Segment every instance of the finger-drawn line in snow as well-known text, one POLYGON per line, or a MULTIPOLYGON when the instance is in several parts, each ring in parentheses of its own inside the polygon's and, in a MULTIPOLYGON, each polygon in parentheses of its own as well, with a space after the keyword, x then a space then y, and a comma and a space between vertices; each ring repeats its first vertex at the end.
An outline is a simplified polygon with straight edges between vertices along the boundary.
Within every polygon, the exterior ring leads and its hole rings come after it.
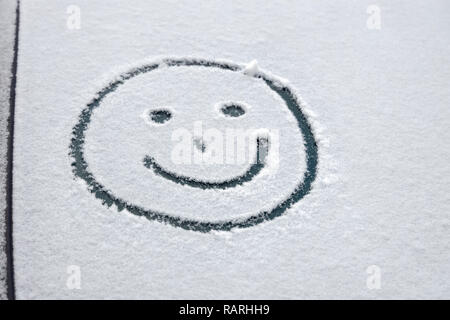
MULTIPOLYGON (((166 223, 188 230, 207 232, 214 230, 228 231, 234 228, 247 228, 282 215, 289 208, 308 194, 317 175, 318 157, 318 147, 309 123, 294 92, 286 85, 280 83, 272 77, 260 70, 249 75, 262 81, 283 100, 289 110, 295 118, 301 133, 306 154, 306 169, 297 186, 286 198, 270 210, 262 211, 247 218, 210 222, 174 216, 167 213, 145 208, 134 204, 115 195, 96 179, 89 169, 84 153, 85 134, 88 128, 94 110, 100 106, 105 97, 129 80, 139 75, 153 71, 161 67, 161 62, 146 64, 132 69, 120 75, 117 79, 101 90, 96 95, 81 112, 78 123, 73 128, 69 154, 73 158, 72 167, 75 177, 81 178, 86 182, 91 193, 109 207, 115 205, 119 211, 126 210, 131 213, 148 219, 166 223)), ((242 176, 219 182, 208 182, 190 178, 167 171, 163 168, 150 156, 144 157, 144 165, 155 173, 176 183, 196 188, 206 189, 211 188, 224 189, 233 187, 244 183, 252 179, 264 166, 266 160, 264 155, 270 141, 258 137, 256 161, 242 176)), ((167 58, 162 60, 163 67, 190 67, 215 68, 233 72, 239 72, 244 70, 244 66, 234 63, 202 59, 182 58, 167 58)), ((231 116, 239 115, 242 111, 237 108, 229 108, 229 112, 231 116)), ((171 115, 162 113, 155 116, 162 121, 168 119, 171 115)))

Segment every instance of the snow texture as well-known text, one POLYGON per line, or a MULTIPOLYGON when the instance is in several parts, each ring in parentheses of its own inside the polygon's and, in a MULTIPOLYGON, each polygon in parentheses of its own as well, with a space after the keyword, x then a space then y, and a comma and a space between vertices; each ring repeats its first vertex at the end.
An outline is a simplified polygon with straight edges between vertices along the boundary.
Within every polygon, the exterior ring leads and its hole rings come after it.
POLYGON ((259 69, 258 65, 257 60, 252 60, 251 62, 246 65, 244 69, 244 73, 248 75, 253 76, 257 74, 259 69))
MULTIPOLYGON (((312 298, 450 298, 450 220, 449 111, 450 97, 450 7, 448 1, 377 1, 381 14, 381 30, 371 30, 366 26, 368 1, 309 1, 282 3, 239 2, 145 1, 108 1, 43 0, 22 2, 17 92, 14 167, 14 233, 16 296, 21 299, 58 298, 187 298, 249 299, 312 298), (247 65, 249 72, 265 71, 276 76, 278 86, 288 86, 298 94, 318 143, 319 159, 318 175, 310 193, 277 218, 248 228, 204 233, 189 231, 108 207, 89 192, 85 181, 74 178, 69 151, 73 128, 89 101, 125 70, 170 56, 203 58, 243 63, 256 59, 259 63, 247 65), (67 29, 67 6, 76 4, 81 10, 81 29, 67 29), (373 264, 381 269, 381 289, 369 289, 367 268, 373 264), (81 274, 80 290, 67 287, 70 266, 79 266, 81 274)), ((90 168, 113 191, 144 206, 152 206, 205 221, 226 215, 238 219, 249 211, 273 206, 278 197, 285 197, 305 168, 305 152, 295 138, 295 121, 286 108, 278 107, 277 98, 251 77, 218 71, 206 74, 204 68, 166 67, 131 79, 105 98, 105 104, 96 109, 86 135, 86 155, 90 168), (262 184, 241 193, 227 189, 227 194, 186 189, 157 179, 141 163, 144 150, 170 169, 204 179, 219 179, 241 173, 245 166, 207 169, 196 166, 176 167, 169 159, 170 131, 181 126, 190 129, 197 118, 207 125, 222 128, 237 122, 280 128, 280 169, 260 178, 262 184), (236 99, 251 105, 243 118, 227 119, 217 114, 216 104, 236 99), (140 115, 156 106, 174 110, 168 125, 148 126, 140 115)))
POLYGON ((9 106, 11 75, 11 67, 13 59, 13 52, 15 32, 15 15, 16 5, 15 1, 0 0, 0 300, 6 299, 6 266, 5 235, 6 189, 7 149, 8 131, 9 106))
MULTIPOLYGON (((85 139, 85 155, 92 174, 117 196, 139 206, 162 212, 170 212, 174 216, 212 222, 246 217, 261 211, 272 209, 295 189, 305 171, 306 162, 302 136, 294 117, 287 111, 283 101, 260 79, 245 76, 241 73, 222 70, 209 70, 204 67, 173 67, 154 71, 133 78, 105 98, 93 115, 85 139), (181 128, 190 132, 192 136, 204 135, 207 145, 214 143, 207 138, 210 129, 220 129, 224 134, 227 129, 257 129, 279 130, 279 146, 272 142, 272 150, 282 154, 277 170, 272 170, 272 174, 262 173, 246 184, 225 190, 210 189, 206 190, 189 188, 158 177, 142 165, 142 159, 148 154, 169 171, 200 180, 213 182, 230 179, 242 174, 255 157, 255 141, 247 141, 246 163, 206 163, 195 164, 196 148, 188 164, 171 161, 177 145, 172 134, 181 128), (174 109, 174 116, 168 123, 156 128, 149 128, 146 122, 142 120, 142 113, 148 108, 157 108, 169 105, 174 109), (244 101, 252 107, 246 115, 237 119, 225 119, 216 108, 217 101, 244 101)), ((229 141, 223 133, 223 146, 229 141)), ((207 156, 208 148, 203 156, 207 156)))

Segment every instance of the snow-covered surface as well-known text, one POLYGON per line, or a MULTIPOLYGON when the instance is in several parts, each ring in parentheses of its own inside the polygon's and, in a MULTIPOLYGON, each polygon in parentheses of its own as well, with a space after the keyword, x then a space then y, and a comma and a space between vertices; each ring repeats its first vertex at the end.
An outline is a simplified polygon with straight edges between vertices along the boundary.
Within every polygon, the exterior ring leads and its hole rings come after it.
POLYGON ((5 232, 6 189, 7 146, 8 130, 9 104, 11 76, 11 68, 13 57, 13 52, 15 28, 15 12, 16 6, 15 1, 0 0, 0 300, 6 299, 6 271, 5 232))
MULTIPOLYGON (((306 1, 281 4, 250 1, 244 3, 175 1, 154 2, 146 1, 67 1, 22 1, 14 158, 14 236, 16 293, 18 298, 444 298, 450 297, 449 198, 450 179, 449 150, 450 7, 447 1, 379 1, 381 30, 371 30, 366 26, 368 1, 306 1), (186 230, 135 216, 104 205, 88 191, 85 181, 74 178, 69 152, 72 130, 86 104, 116 75, 145 59, 150 60, 163 56, 200 57, 245 63, 256 59, 259 63, 247 65, 250 73, 266 70, 300 93, 319 145, 319 171, 311 193, 278 218, 246 229, 204 233, 186 230), (367 288, 367 268, 373 264, 381 269, 381 286, 378 290, 367 288), (68 5, 77 5, 81 11, 81 29, 67 29, 68 5), (67 288, 68 266, 78 266, 81 273, 81 289, 67 288)), ((221 74, 204 74, 203 70, 183 68, 175 75, 168 70, 134 78, 119 88, 94 114, 86 138, 86 158, 110 189, 137 200, 141 205, 169 209, 200 219, 211 219, 214 213, 225 215, 265 205, 272 206, 271 196, 285 196, 293 181, 304 169, 304 154, 294 140, 280 139, 280 170, 260 179, 274 179, 263 192, 264 200, 245 192, 231 195, 228 202, 219 197, 208 199, 198 191, 187 196, 178 184, 170 196, 164 186, 142 178, 155 179, 139 163, 144 144, 168 167, 169 130, 159 136, 163 142, 159 146, 154 131, 171 127, 149 127, 140 116, 155 101, 174 109, 174 116, 167 126, 190 125, 197 117, 224 129, 224 117, 216 117, 213 101, 232 94, 252 106, 241 120, 255 126, 259 121, 281 129, 289 138, 295 134, 288 112, 267 106, 273 97, 248 79, 242 83, 221 74), (293 163, 291 153, 303 161, 293 163)), ((193 166, 182 168, 183 172, 212 180, 231 176, 246 167, 211 170, 193 166)))

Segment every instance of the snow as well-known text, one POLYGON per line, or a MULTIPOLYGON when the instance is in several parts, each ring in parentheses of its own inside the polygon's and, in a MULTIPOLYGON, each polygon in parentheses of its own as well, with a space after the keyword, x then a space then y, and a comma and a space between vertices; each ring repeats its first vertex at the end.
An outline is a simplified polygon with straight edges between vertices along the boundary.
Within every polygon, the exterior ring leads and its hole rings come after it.
POLYGON ((4 236, 5 232, 6 190, 7 147, 8 131, 9 106, 11 74, 11 68, 13 57, 14 38, 15 28, 15 13, 16 5, 14 1, 0 0, 0 91, 0 235, 0 268, 0 300, 6 299, 6 263, 5 242, 4 236))
POLYGON ((377 1, 381 11, 381 30, 367 29, 367 6, 374 3, 321 1, 280 4, 202 2, 201 7, 190 2, 160 2, 136 1, 131 7, 127 1, 50 1, 23 1, 19 54, 14 165, 14 230, 16 293, 18 298, 184 298, 188 299, 213 298, 448 298, 450 292, 449 189, 450 185, 449 148, 450 61, 449 12, 447 1, 377 1), (101 89, 134 67, 155 61, 160 66, 167 57, 206 59, 235 64, 247 72, 210 71, 200 67, 166 67, 134 77, 106 97, 95 111, 86 134, 85 151, 89 168, 110 191, 135 204, 202 221, 240 220, 255 211, 271 208, 286 196, 305 171, 305 151, 291 112, 281 105, 280 98, 252 76, 262 72, 295 92, 319 145, 319 168, 311 192, 279 217, 248 228, 206 232, 189 231, 106 206, 89 191, 85 181, 74 177, 69 147, 80 113, 101 89), (247 166, 177 166, 170 161, 171 132, 179 128, 191 130, 198 119, 208 128, 247 127, 280 129, 280 168, 236 189, 202 192, 156 178, 141 162, 144 150, 159 160, 167 168, 199 179, 218 180, 239 175, 247 166), (155 106, 173 108, 173 118, 162 126, 148 126, 140 115, 155 106), (244 117, 227 119, 216 112, 219 101, 242 101, 250 105, 244 117), (77 4, 81 11, 81 29, 66 29, 66 7, 77 4), (381 271, 381 288, 373 291, 366 286, 368 266, 377 265, 381 271), (80 266, 81 290, 67 288, 68 266, 80 266))
POLYGON ((246 74, 250 76, 255 76, 258 72, 259 68, 257 60, 252 60, 251 62, 246 65, 243 71, 246 74))

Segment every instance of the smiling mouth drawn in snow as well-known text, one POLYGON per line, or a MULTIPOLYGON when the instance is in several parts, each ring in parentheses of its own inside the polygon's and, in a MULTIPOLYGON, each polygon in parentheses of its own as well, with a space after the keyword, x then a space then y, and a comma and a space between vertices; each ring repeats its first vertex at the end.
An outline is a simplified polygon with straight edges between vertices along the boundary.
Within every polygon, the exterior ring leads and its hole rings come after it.
MULTIPOLYGON (((189 230, 204 232, 249 227, 279 216, 310 192, 317 173, 318 153, 316 141, 298 98, 289 86, 258 68, 255 63, 245 66, 225 61, 185 58, 167 58, 134 68, 122 74, 101 90, 81 112, 78 123, 74 126, 70 150, 74 175, 86 182, 90 191, 108 207, 115 205, 119 211, 126 210, 133 214, 189 230), (208 165, 180 165, 168 160, 175 131, 200 119, 204 122, 211 122, 214 127, 228 125, 250 128, 274 128, 280 132, 278 140, 259 133, 249 144, 254 144, 253 162, 247 167, 226 164, 208 165), (215 117, 216 109, 208 107, 218 101, 244 101, 252 108, 244 108, 238 103, 226 103, 221 105, 222 117, 215 117), (148 113, 148 106, 169 105, 170 108, 155 109, 148 113), (278 153, 277 170, 273 170, 273 154, 278 153), (143 110, 154 125, 142 122, 143 110)), ((188 137, 193 153, 206 154, 211 150, 211 142, 202 135, 195 134, 188 137)))

